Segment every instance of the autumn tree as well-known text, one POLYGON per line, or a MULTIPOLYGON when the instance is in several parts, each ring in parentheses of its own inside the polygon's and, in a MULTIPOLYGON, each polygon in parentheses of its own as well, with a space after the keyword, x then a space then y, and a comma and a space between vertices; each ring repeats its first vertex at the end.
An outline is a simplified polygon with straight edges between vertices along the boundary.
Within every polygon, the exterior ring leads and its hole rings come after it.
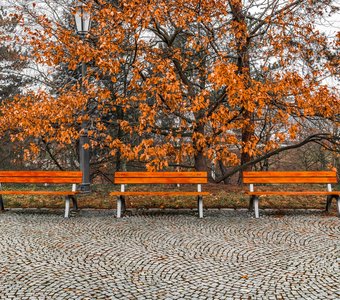
POLYGON ((86 41, 81 41, 65 22, 53 22, 49 16, 37 15, 39 29, 26 28, 25 42, 31 44, 33 57, 41 64, 54 68, 64 64, 72 73, 83 60, 88 64, 88 75, 84 82, 87 93, 81 94, 78 82, 67 82, 55 93, 40 91, 17 98, 15 104, 4 108, 1 128, 10 128, 15 131, 14 139, 44 136, 49 142, 53 141, 62 145, 75 143, 78 138, 78 129, 83 117, 79 112, 85 108, 87 114, 85 118, 90 125, 91 147, 102 150, 97 159, 106 153, 120 160, 141 161, 150 169, 161 169, 168 166, 193 167, 197 170, 206 170, 213 164, 219 165, 224 172, 217 181, 280 152, 311 142, 326 142, 329 147, 339 147, 339 137, 327 129, 313 128, 307 137, 301 134, 307 124, 315 120, 328 122, 335 126, 339 125, 339 91, 327 85, 326 78, 336 79, 339 74, 339 63, 336 46, 340 39, 330 40, 314 25, 322 18, 337 11, 334 0, 317 1, 301 0, 242 1, 238 0, 144 1, 140 0, 124 2, 99 0, 86 2, 93 15, 93 27, 86 41))

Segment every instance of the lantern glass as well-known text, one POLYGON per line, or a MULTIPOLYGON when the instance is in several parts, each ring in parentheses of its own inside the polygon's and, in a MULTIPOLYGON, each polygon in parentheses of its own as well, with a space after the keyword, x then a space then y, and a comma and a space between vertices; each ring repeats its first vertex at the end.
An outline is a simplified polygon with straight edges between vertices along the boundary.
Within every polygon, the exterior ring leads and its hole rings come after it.
POLYGON ((81 35, 86 35, 90 28, 90 13, 87 9, 86 11, 86 5, 82 3, 75 7, 75 20, 77 33, 81 35))

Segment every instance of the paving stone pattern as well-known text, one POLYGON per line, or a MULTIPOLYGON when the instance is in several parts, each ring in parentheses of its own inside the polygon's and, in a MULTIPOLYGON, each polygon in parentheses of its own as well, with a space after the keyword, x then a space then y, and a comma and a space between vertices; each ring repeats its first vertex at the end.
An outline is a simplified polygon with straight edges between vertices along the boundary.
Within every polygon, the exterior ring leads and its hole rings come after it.
POLYGON ((0 299, 185 299, 340 299, 340 219, 317 212, 313 213, 288 213, 284 216, 273 213, 267 213, 259 219, 254 219, 246 211, 207 211, 205 219, 198 219, 195 212, 180 211, 136 213, 118 220, 112 211, 83 211, 66 221, 62 216, 62 212, 9 211, 0 215, 0 299))

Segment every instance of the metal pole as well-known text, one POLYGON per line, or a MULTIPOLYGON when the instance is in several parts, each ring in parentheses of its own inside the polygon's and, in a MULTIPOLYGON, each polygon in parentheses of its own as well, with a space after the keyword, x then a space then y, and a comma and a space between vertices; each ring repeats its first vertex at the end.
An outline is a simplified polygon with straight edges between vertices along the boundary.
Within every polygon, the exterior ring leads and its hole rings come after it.
MULTIPOLYGON (((79 143, 80 166, 80 170, 82 171, 82 183, 79 189, 83 192, 90 192, 90 154, 89 147, 84 148, 84 144, 89 146, 89 141, 87 125, 86 121, 83 118, 81 125, 81 129, 79 143)), ((82 62, 81 69, 81 90, 84 95, 85 93, 85 86, 83 82, 86 74, 86 66, 85 62, 82 62)), ((82 118, 85 114, 86 105, 82 108, 82 118)), ((86 38, 83 36, 83 40, 86 38)))

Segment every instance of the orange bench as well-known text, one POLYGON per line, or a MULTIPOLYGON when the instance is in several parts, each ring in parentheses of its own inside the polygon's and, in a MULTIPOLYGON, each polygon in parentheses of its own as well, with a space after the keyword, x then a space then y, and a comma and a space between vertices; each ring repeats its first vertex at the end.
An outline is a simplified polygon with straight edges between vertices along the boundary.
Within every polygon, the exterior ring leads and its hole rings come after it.
POLYGON ((120 218, 125 209, 125 196, 197 196, 199 216, 201 219, 203 216, 203 196, 210 194, 207 192, 202 192, 201 184, 204 184, 208 182, 207 176, 207 172, 116 172, 114 176, 114 184, 121 184, 121 191, 111 192, 110 196, 117 196, 117 218, 120 218), (174 184, 197 184, 197 191, 125 191, 125 184, 174 184))
POLYGON ((250 204, 249 206, 250 210, 254 209, 256 218, 259 218, 259 197, 264 196, 276 195, 293 196, 307 196, 322 195, 327 196, 326 206, 326 210, 329 211, 333 197, 336 200, 338 213, 340 217, 340 191, 332 191, 332 184, 337 184, 337 175, 335 171, 291 171, 287 172, 275 171, 269 171, 253 172, 249 172, 243 172, 243 181, 245 184, 249 184, 249 191, 245 193, 250 196, 250 204), (304 189, 300 191, 275 190, 269 189, 259 191, 254 191, 254 184, 272 184, 270 185, 278 184, 282 185, 291 184, 324 184, 327 186, 327 190, 308 190, 304 189))
POLYGON ((77 189, 76 184, 80 184, 82 181, 82 172, 78 171, 0 171, 0 183, 29 184, 72 184, 72 190, 67 191, 63 190, 43 190, 45 189, 37 190, 21 190, 17 189, 9 190, 0 190, 0 209, 4 211, 4 204, 2 195, 45 195, 47 196, 56 195, 65 196, 65 218, 69 218, 70 208, 70 199, 72 200, 74 208, 78 209, 76 198, 75 196, 80 193, 77 189))

